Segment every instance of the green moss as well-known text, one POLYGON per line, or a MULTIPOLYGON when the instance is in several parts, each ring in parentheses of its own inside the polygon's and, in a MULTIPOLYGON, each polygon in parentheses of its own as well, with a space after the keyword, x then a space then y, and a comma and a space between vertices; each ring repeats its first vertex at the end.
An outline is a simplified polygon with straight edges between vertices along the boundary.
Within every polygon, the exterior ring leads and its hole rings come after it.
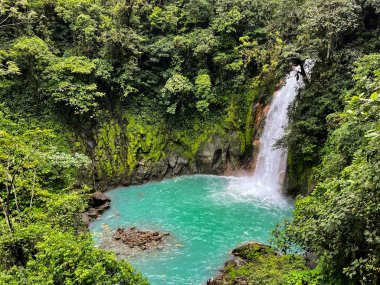
POLYGON ((218 135, 222 136, 226 134, 225 130, 222 126, 220 122, 212 121, 207 121, 196 118, 192 127, 187 129, 180 129, 172 130, 172 140, 171 144, 172 150, 178 152, 183 156, 191 160, 194 158, 198 150, 202 144, 211 140, 214 135, 218 135))
POLYGON ((248 261, 253 261, 257 260, 258 257, 271 253, 273 253, 273 250, 268 246, 257 243, 251 243, 244 245, 234 250, 233 253, 234 254, 248 261))
POLYGON ((166 128, 162 128, 160 123, 153 125, 149 125, 142 121, 137 120, 134 116, 126 116, 128 122, 125 135, 127 139, 127 161, 129 174, 131 173, 139 161, 143 160, 148 161, 148 160, 153 162, 153 164, 157 163, 164 155, 164 150, 166 143, 166 135, 162 132, 166 128))
POLYGON ((155 163, 165 156, 164 150, 167 138, 163 130, 166 129, 159 124, 154 125, 150 125, 143 121, 130 115, 125 115, 123 124, 112 120, 105 123, 97 130, 95 135, 96 143, 95 151, 98 158, 97 167, 98 177, 103 177, 112 180, 130 175, 133 170, 140 161, 151 161, 155 163))
MULTIPOLYGON (((120 123, 114 120, 105 121, 95 132, 96 147, 95 151, 98 158, 96 169, 98 178, 104 177, 108 180, 116 180, 130 175, 138 163, 148 164, 152 167, 163 158, 172 153, 177 153, 186 158, 191 162, 194 161, 197 152, 203 143, 210 141, 215 136, 225 137, 230 140, 229 134, 234 131, 236 143, 240 144, 241 151, 244 153, 250 143, 252 133, 249 134, 249 139, 243 129, 236 129, 238 124, 233 123, 236 114, 233 113, 237 110, 226 114, 231 118, 218 115, 212 116, 207 119, 197 116, 193 116, 191 124, 184 126, 180 124, 170 125, 165 118, 156 117, 156 114, 146 115, 125 113, 120 123), (226 120, 230 120, 230 123, 226 123, 226 120)), ((231 104, 231 111, 234 107, 231 104)))
POLYGON ((307 271, 304 260, 301 256, 295 255, 279 255, 274 252, 268 247, 262 247, 264 246, 254 244, 241 248, 240 253, 248 262, 244 265, 237 268, 230 266, 226 268, 227 279, 232 285, 235 278, 244 279, 250 284, 263 284, 267 285, 278 284, 283 284, 283 281, 289 272, 298 272, 307 271))
POLYGON ((111 179, 116 176, 122 176, 125 172, 126 168, 126 164, 123 158, 125 156, 125 152, 123 146, 123 141, 122 128, 118 122, 112 120, 102 125, 97 131, 95 135, 96 145, 95 150, 98 160, 96 168, 99 177, 104 177, 108 179, 111 179))

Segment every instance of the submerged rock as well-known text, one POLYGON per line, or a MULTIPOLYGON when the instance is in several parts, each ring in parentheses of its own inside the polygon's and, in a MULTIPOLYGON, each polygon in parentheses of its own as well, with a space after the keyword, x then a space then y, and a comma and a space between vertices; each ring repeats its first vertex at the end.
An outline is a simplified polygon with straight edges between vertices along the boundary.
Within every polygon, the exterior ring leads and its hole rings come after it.
POLYGON ((156 248, 164 241, 164 237, 169 236, 169 233, 161 233, 157 231, 141 231, 134 227, 128 229, 122 228, 118 228, 113 236, 113 240, 119 241, 126 245, 127 245, 131 248, 139 248, 143 250, 151 249, 156 248))

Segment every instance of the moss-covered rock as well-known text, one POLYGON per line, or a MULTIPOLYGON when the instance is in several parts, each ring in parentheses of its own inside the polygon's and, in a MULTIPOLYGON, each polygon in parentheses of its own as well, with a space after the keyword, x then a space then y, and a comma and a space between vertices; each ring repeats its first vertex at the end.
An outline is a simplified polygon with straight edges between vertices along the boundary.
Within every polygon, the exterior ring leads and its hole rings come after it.
POLYGON ((194 124, 189 128, 168 125, 164 119, 153 124, 139 117, 125 114, 122 119, 117 120, 113 119, 105 120, 100 126, 93 130, 93 142, 78 142, 78 146, 86 146, 93 159, 95 181, 103 185, 116 184, 138 184, 153 180, 158 180, 184 174, 204 173, 223 174, 228 165, 235 169, 242 166, 241 162, 247 153, 246 139, 242 131, 228 131, 221 123, 223 119, 209 121, 198 118, 194 120, 194 124))
POLYGON ((277 253, 269 246, 253 242, 242 245, 232 251, 233 257, 231 260, 226 262, 224 267, 221 271, 221 274, 211 279, 206 283, 209 285, 244 285, 255 285, 259 284, 266 285, 271 285, 284 284, 285 281, 292 280, 288 275, 295 276, 302 281, 301 274, 305 274, 310 271, 305 264, 305 259, 301 256, 292 254, 282 255, 277 253))

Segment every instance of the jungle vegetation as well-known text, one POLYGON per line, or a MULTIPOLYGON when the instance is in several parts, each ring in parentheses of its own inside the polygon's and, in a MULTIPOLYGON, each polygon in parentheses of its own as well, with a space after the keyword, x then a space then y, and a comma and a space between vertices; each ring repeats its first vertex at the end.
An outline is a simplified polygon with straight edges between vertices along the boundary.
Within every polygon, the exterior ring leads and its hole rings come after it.
MULTIPOLYGON (((188 156, 193 156, 193 138, 187 134, 189 129, 205 135, 218 129, 237 131, 248 146, 252 139, 252 108, 257 101, 269 102, 276 85, 294 65, 303 64, 308 58, 316 61, 312 76, 290 111, 291 123, 282 142, 289 150, 289 178, 293 194, 304 194, 297 199, 293 218, 279 225, 274 232, 273 241, 279 250, 286 252, 295 248, 315 253, 318 257, 317 269, 285 273, 274 281, 280 284, 379 284, 380 277, 380 2, 376 0, 0 0, 0 284, 147 284, 146 280, 123 261, 117 261, 112 254, 95 248, 78 215, 87 208, 89 195, 102 177, 87 149, 86 142, 101 137, 105 142, 112 134, 101 129, 110 122, 128 121, 127 136, 128 150, 125 161, 120 162, 117 149, 109 155, 114 162, 124 165, 128 173, 138 162, 136 155, 152 158, 163 154, 168 141, 180 141, 189 147, 188 156), (135 140, 136 135, 145 137, 144 145, 135 140)), ((104 161, 107 177, 112 180, 116 168, 104 161)), ((111 129, 120 132, 120 124, 115 124, 111 129)))

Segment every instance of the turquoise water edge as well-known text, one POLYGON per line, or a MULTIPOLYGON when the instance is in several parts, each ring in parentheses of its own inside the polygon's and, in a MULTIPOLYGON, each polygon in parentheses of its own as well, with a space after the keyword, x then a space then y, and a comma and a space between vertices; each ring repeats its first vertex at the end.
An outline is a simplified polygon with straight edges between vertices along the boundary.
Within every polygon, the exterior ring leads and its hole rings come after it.
POLYGON ((117 188, 107 193, 112 200, 110 209, 99 219, 91 223, 90 230, 98 246, 106 236, 105 228, 112 232, 121 227, 136 227, 143 230, 157 230, 171 233, 168 243, 158 250, 145 251, 141 254, 128 257, 128 261, 154 285, 169 284, 204 284, 207 280, 215 275, 229 257, 229 252, 238 245, 248 241, 268 242, 272 230, 276 223, 291 214, 293 204, 285 199, 271 201, 267 196, 264 200, 257 197, 248 200, 244 195, 238 196, 239 189, 232 189, 235 195, 230 195, 231 187, 239 188, 239 178, 195 175, 197 176, 186 176, 143 185, 117 188))

